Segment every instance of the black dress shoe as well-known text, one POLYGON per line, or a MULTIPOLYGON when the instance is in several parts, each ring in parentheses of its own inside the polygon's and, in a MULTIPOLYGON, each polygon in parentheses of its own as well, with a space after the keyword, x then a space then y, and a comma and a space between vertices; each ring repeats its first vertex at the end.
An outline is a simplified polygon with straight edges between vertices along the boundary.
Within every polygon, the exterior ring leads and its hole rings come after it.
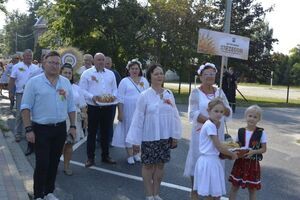
POLYGON ((107 158, 102 158, 102 162, 109 164, 116 164, 116 161, 109 157, 105 157, 107 158))
POLYGON ((87 168, 92 166, 96 164, 95 163, 94 160, 90 159, 88 159, 85 164, 86 169, 87 168))

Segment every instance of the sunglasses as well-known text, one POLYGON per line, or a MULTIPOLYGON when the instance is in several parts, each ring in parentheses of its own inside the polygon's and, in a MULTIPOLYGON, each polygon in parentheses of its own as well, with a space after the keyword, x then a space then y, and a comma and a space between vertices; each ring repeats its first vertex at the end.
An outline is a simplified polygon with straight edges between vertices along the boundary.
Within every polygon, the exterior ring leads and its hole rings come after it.
POLYGON ((214 72, 210 72, 212 73, 203 73, 203 76, 210 77, 215 77, 216 75, 216 73, 214 72))

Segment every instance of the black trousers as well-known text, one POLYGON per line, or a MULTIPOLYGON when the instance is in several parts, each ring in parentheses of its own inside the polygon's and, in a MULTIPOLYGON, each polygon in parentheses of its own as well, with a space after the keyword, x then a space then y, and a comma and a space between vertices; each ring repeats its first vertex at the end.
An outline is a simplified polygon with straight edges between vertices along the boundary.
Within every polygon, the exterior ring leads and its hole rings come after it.
POLYGON ((87 153, 88 159, 90 159, 94 160, 95 156, 96 136, 96 134, 99 127, 100 131, 100 141, 102 153, 101 155, 102 159, 109 157, 109 134, 111 129, 113 129, 113 121, 112 117, 113 113, 113 106, 96 106, 88 105, 88 126, 87 147, 87 153))
POLYGON ((64 122, 56 126, 52 125, 44 125, 33 123, 33 128, 35 135, 35 146, 36 164, 34 172, 34 198, 42 198, 49 193, 53 193, 55 187, 55 183, 58 165, 59 163, 66 137, 66 123, 64 122))

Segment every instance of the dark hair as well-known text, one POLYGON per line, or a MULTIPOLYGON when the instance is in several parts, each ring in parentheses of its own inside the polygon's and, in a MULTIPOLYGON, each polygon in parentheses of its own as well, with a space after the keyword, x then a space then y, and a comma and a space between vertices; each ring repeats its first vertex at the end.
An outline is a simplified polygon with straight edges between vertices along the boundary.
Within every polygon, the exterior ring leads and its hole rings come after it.
POLYGON ((154 64, 150 65, 151 66, 147 69, 146 76, 146 77, 149 83, 151 84, 151 75, 155 69, 159 67, 161 68, 163 67, 159 64, 154 64))
POLYGON ((74 80, 73 73, 73 69, 72 65, 68 63, 64 63, 60 70, 60 75, 65 68, 70 69, 71 69, 72 73, 72 77, 70 81, 71 85, 72 84, 74 83, 73 78, 74 80))
POLYGON ((141 67, 139 62, 135 61, 132 61, 131 63, 127 65, 128 69, 126 67, 126 75, 129 76, 130 76, 129 71, 129 70, 132 66, 136 64, 136 66, 137 64, 140 70, 139 75, 140 76, 144 75, 143 74, 142 71, 142 67, 141 67))
POLYGON ((52 57, 56 56, 60 57, 60 54, 56 51, 50 51, 45 57, 46 60, 48 57, 52 57))

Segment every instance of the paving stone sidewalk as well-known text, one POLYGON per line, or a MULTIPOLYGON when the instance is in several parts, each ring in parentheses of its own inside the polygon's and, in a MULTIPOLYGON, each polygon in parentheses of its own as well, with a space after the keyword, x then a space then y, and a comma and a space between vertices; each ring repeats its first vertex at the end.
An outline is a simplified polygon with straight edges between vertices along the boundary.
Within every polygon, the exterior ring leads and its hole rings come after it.
POLYGON ((16 166, 16 164, 14 160, 7 144, 7 142, 4 135, 0 129, 0 199, 3 200, 28 200, 29 198, 26 190, 24 186, 23 181, 16 166))

